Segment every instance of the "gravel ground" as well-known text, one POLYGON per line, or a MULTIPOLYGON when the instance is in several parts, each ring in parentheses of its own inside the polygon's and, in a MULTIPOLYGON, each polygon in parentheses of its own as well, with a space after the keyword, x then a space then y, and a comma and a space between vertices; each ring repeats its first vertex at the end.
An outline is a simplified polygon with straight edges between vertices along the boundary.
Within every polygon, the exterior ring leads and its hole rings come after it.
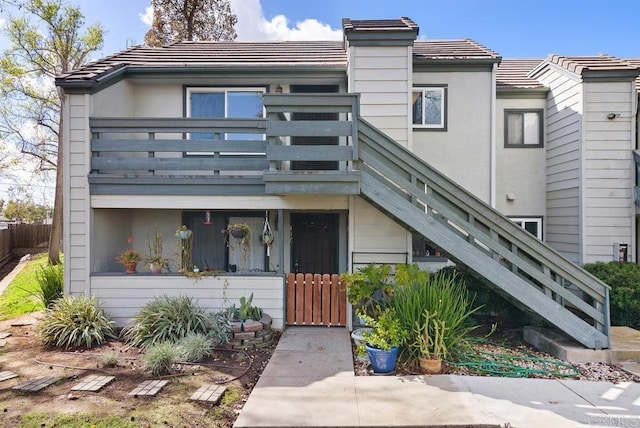
MULTIPOLYGON (((505 345, 489 342, 477 342, 472 345, 472 352, 451 363, 443 363, 443 374, 542 378, 561 379, 573 379, 595 381, 606 381, 615 383, 624 382, 640 382, 640 378, 625 371, 618 365, 614 364, 594 363, 574 363, 562 361, 547 354, 536 350, 525 344, 509 344, 505 345)), ((413 375, 421 373, 419 368, 400 356, 395 375, 413 375)), ((367 357, 356 358, 354 346, 354 364, 356 375, 361 376, 373 375, 367 357)))

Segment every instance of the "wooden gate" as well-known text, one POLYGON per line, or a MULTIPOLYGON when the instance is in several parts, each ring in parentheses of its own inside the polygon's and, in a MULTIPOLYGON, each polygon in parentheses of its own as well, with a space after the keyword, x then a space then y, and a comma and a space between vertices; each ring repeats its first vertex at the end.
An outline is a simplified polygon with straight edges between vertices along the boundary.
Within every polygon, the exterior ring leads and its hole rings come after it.
POLYGON ((317 274, 289 273, 287 277, 287 294, 286 323, 290 325, 346 326, 347 320, 347 307, 346 292, 337 274, 317 274))

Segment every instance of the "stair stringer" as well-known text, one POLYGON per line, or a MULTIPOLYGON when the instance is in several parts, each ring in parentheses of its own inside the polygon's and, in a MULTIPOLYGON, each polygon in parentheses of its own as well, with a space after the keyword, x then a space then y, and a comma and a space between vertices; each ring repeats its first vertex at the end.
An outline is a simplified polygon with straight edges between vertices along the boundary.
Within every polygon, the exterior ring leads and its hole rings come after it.
POLYGON ((500 294, 506 294, 520 305, 526 307, 588 348, 597 349, 606 348, 610 345, 607 335, 590 325, 515 273, 503 266, 496 260, 463 238, 455 232, 405 199, 387 184, 370 173, 363 170, 361 174, 361 195, 372 202, 388 215, 407 227, 418 232, 451 256, 453 260, 466 266, 475 274, 484 278, 491 288, 496 288, 500 294))

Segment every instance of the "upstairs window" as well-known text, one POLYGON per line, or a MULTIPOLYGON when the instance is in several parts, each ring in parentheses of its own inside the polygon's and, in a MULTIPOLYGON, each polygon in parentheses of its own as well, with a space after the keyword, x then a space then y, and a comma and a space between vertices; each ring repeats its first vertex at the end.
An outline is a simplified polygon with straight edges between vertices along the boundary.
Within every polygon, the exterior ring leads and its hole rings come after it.
POLYGON ((412 94, 412 122, 415 129, 425 129, 446 130, 446 125, 447 87, 424 87, 414 88, 412 94))
POLYGON ((528 148, 543 147, 543 129, 542 110, 505 110, 505 147, 516 148, 528 148))
MULTIPOLYGON (((229 89, 219 88, 187 88, 187 116, 194 118, 264 118, 263 96, 265 89, 245 88, 233 88, 229 89)), ((263 139, 263 134, 234 134, 228 133, 218 138, 223 139, 248 139, 259 140, 263 139)), ((192 133, 190 138, 213 139, 214 135, 210 133, 192 133)))

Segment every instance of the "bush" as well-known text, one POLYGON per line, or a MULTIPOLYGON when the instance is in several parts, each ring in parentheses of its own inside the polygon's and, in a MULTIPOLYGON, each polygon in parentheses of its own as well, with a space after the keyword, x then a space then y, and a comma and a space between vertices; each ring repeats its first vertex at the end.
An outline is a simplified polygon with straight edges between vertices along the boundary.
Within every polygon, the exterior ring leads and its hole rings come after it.
POLYGON ((57 300, 45 313, 44 317, 37 326, 37 331, 45 346, 62 347, 66 349, 73 347, 83 347, 90 348, 96 345, 101 345, 106 339, 115 337, 112 326, 113 322, 100 307, 96 297, 78 296, 66 296, 57 300))
POLYGON ((216 346, 225 344, 231 342, 232 335, 233 311, 227 310, 221 311, 209 314, 209 329, 208 336, 216 346))
POLYGON ((152 345, 147 348, 145 354, 141 357, 142 369, 154 376, 159 376, 172 373, 174 369, 174 365, 179 359, 179 352, 173 342, 160 342, 152 345))
POLYGON ((120 353, 116 351, 111 351, 100 354, 98 361, 98 365, 101 367, 117 367, 120 359, 120 353))
POLYGON ((640 327, 640 266, 634 263, 604 262, 584 264, 583 268, 607 284, 611 287, 610 296, 611 325, 617 325, 635 327, 640 327))
POLYGON ((123 330, 124 339, 131 345, 146 348, 158 343, 167 342, 174 343, 190 333, 208 334, 208 323, 206 311, 197 305, 188 296, 172 297, 166 295, 148 302, 135 317, 135 323, 123 330))
POLYGON ((479 307, 472 308, 474 302, 460 277, 456 275, 444 274, 440 272, 433 274, 421 270, 415 265, 400 265, 396 266, 396 272, 392 303, 403 326, 409 333, 407 343, 411 358, 417 359, 420 353, 419 330, 416 326, 421 326, 425 324, 427 313, 437 317, 436 321, 444 323, 446 327, 442 341, 446 352, 444 359, 455 353, 472 330, 478 327, 471 322, 471 316, 479 307))
POLYGON ((45 309, 50 307, 54 302, 62 296, 63 292, 63 265, 61 264, 53 265, 40 266, 36 274, 36 276, 39 286, 35 293, 45 309))
POLYGON ((461 280, 468 291, 475 304, 479 309, 474 315, 474 317, 484 316, 498 319, 501 325, 518 328, 528 325, 542 325, 542 319, 532 314, 527 313, 518 308, 512 303, 490 288, 487 284, 471 273, 465 267, 459 266, 451 266, 441 269, 439 272, 445 275, 457 276, 461 280))
POLYGON ((212 342, 210 338, 204 334, 190 333, 183 338, 179 340, 176 344, 178 355, 181 361, 192 362, 199 362, 210 356, 212 351, 212 342))

